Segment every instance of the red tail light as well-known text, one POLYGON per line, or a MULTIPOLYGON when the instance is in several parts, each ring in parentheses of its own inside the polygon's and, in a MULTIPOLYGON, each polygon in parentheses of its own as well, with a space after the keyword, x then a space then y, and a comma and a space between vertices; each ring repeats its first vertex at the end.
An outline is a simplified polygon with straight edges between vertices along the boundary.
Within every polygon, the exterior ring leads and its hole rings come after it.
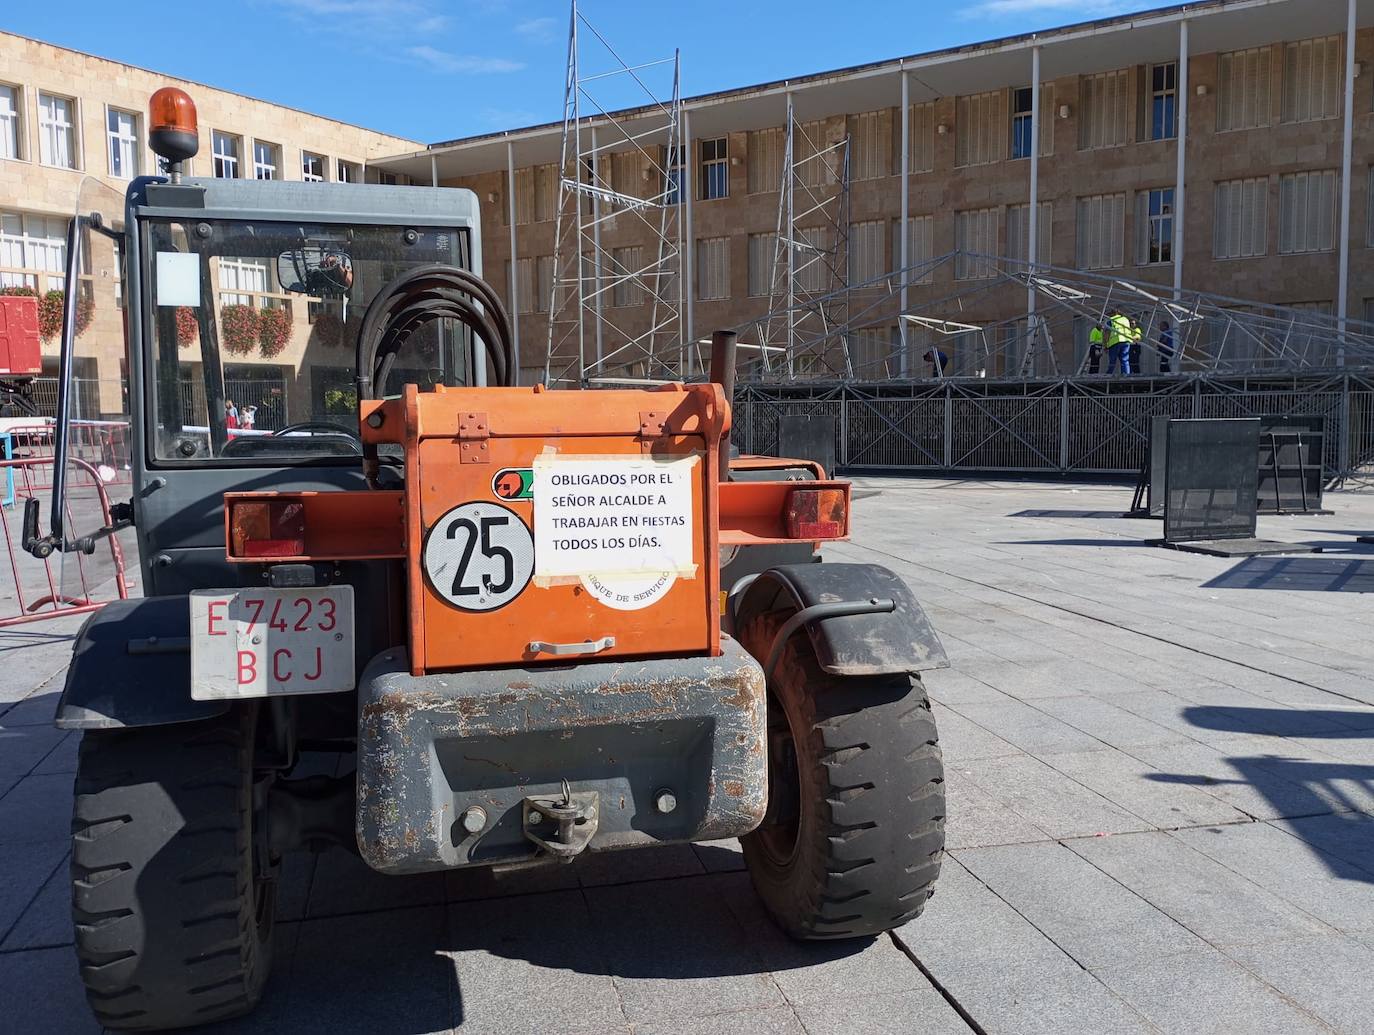
POLYGON ((789 537, 800 540, 832 539, 843 535, 847 522, 845 494, 841 489, 822 489, 796 488, 789 493, 785 513, 786 523, 789 537))
POLYGON ((231 536, 231 556, 255 558, 299 557, 306 554, 304 505, 300 502, 282 501, 246 501, 231 504, 230 524, 231 536))

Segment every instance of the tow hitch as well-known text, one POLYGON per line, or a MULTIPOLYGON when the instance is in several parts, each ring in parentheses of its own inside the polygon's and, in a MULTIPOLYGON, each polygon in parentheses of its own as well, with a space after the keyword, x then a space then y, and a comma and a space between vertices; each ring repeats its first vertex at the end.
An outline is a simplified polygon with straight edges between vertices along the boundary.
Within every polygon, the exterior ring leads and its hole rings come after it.
POLYGON ((569 782, 563 779, 561 799, 527 797, 523 799, 523 827, 525 837, 561 862, 570 862, 585 849, 596 832, 598 823, 598 795, 596 791, 572 793, 569 782), (556 831, 549 828, 556 823, 556 831))

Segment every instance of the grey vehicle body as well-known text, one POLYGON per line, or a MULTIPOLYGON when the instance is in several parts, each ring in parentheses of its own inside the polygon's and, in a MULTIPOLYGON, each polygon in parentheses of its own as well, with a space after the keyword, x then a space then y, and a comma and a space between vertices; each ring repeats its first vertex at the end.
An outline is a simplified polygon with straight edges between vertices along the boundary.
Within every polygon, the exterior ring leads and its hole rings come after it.
MULTIPOLYGON (((357 598, 357 693, 267 699, 265 741, 278 746, 277 764, 288 772, 301 742, 357 743, 357 774, 298 794, 286 778, 273 791, 281 807, 273 839, 288 848, 323 836, 352 847, 354 837, 368 863, 388 873, 530 860, 557 852, 559 846, 526 830, 530 799, 557 805, 569 779, 580 789, 578 851, 744 835, 760 823, 767 800, 767 770, 755 746, 763 740, 764 671, 730 639, 721 659, 659 659, 629 663, 412 677, 405 664, 404 561, 344 561, 312 567, 232 563, 226 560, 222 494, 232 491, 327 491, 365 488, 360 466, 350 457, 168 457, 153 446, 168 430, 155 385, 163 374, 150 344, 164 315, 152 299, 150 225, 169 220, 211 240, 221 225, 284 226, 307 220, 315 226, 450 229, 466 239, 461 258, 480 274, 480 218, 475 194, 462 190, 198 178, 175 185, 145 178, 130 187, 125 215, 133 524, 146 599, 114 603, 88 621, 79 636, 56 719, 66 729, 117 729, 191 722, 225 714, 232 702, 192 700, 187 595, 198 588, 350 584, 357 598), (459 821, 478 824, 480 847, 459 821), (338 825, 354 800, 352 830, 338 825), (594 798, 597 815, 588 825, 585 804, 594 798), (680 804, 665 810, 662 793, 680 804)), ((819 615, 805 628, 829 672, 916 672, 944 664, 938 640, 899 579, 885 578, 880 595, 899 600, 856 632, 856 617, 876 594, 869 566, 814 566, 810 547, 759 547, 759 563, 736 554, 733 578, 758 577, 748 608, 781 586, 793 607, 857 600, 859 613, 819 615), (783 561, 788 576, 760 572, 783 561)), ((211 416, 223 396, 207 374, 211 416)), ((202 347, 214 349, 214 336, 202 327, 202 347)), ((472 359, 469 372, 481 384, 480 361, 472 359)), ((205 369, 219 360, 207 351, 205 369)))

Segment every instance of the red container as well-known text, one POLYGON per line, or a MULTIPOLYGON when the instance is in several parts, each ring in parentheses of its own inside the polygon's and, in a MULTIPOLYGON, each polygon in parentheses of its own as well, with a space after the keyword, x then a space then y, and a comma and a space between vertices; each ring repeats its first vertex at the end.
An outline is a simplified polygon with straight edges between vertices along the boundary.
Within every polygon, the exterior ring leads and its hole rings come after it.
POLYGON ((42 372, 38 315, 38 298, 26 295, 0 295, 0 376, 36 375, 42 372))

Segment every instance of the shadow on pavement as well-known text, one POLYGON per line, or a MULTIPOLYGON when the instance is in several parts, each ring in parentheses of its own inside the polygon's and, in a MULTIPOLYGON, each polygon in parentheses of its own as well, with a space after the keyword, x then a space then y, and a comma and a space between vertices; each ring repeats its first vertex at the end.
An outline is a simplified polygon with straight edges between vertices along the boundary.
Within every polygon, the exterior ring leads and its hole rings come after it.
POLYGON ((998 541, 994 545, 1024 546, 1029 545, 1058 546, 1113 547, 1123 547, 1140 548, 1144 546, 1143 540, 1110 536, 1099 538, 1072 538, 1037 540, 998 541))
MULTIPOLYGON (((1315 760, 1270 754, 1219 759, 1237 774, 1234 780, 1211 774, 1147 773, 1151 781, 1201 787, 1234 785, 1251 787, 1265 798, 1278 818, 1273 821, 1309 845, 1314 855, 1333 877, 1374 884, 1374 794, 1374 766, 1335 760, 1315 760)), ((1182 715, 1198 728, 1241 734, 1333 740, 1374 740, 1374 709, 1301 709, 1198 706, 1185 709, 1182 715)))
POLYGON ((1374 591, 1374 557, 1324 556, 1320 557, 1255 557, 1246 559, 1221 575, 1204 584, 1203 588, 1365 593, 1374 591))
POLYGON ((1008 514, 1007 517, 1036 518, 1069 518, 1092 519, 1122 518, 1124 513, 1120 510, 1084 510, 1062 509, 1047 509, 1043 510, 1029 509, 1008 514))

